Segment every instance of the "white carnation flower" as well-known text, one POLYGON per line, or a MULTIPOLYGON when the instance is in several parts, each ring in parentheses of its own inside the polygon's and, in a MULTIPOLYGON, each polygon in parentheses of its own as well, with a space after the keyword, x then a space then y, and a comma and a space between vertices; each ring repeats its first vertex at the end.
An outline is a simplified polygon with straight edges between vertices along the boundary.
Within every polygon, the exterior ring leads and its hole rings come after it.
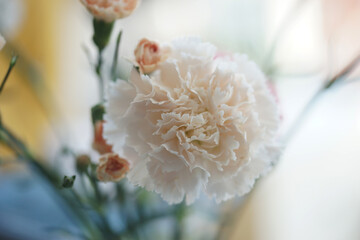
POLYGON ((105 119, 105 137, 113 146, 113 151, 130 162, 130 170, 127 176, 132 183, 158 193, 169 203, 180 203, 185 196, 188 204, 192 203, 202 191, 215 198, 217 202, 229 199, 237 195, 241 196, 250 191, 256 179, 266 172, 277 158, 279 151, 276 139, 279 117, 275 101, 267 86, 267 80, 256 64, 248 60, 246 56, 232 55, 225 58, 216 57, 217 49, 212 45, 193 38, 186 38, 172 42, 170 56, 150 75, 139 74, 134 68, 128 81, 118 81, 110 86, 105 119))

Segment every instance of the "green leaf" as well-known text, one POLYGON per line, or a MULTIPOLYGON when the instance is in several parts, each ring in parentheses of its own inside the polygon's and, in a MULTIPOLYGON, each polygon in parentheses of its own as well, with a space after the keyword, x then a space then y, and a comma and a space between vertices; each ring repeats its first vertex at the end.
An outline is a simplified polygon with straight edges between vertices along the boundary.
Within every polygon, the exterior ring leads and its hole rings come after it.
POLYGON ((111 71, 112 75, 112 80, 115 81, 117 77, 117 72, 118 58, 120 46, 121 38, 122 34, 122 30, 119 31, 116 42, 116 46, 113 59, 112 67, 111 71))

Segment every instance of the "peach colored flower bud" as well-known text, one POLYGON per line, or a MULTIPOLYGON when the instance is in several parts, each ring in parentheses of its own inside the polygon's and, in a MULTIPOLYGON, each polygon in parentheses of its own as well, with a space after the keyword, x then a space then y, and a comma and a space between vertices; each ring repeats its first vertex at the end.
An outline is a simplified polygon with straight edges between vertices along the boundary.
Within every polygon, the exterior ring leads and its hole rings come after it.
POLYGON ((157 42, 151 41, 145 38, 143 38, 138 44, 134 52, 137 64, 139 65, 141 72, 145 74, 150 73, 156 69, 159 63, 165 61, 168 56, 170 51, 169 47, 164 46, 160 46, 157 42))
POLYGON ((101 154, 111 153, 112 151, 112 146, 106 143, 106 142, 103 136, 103 127, 104 121, 98 121, 95 123, 94 130, 94 140, 92 146, 93 148, 101 154))
POLYGON ((123 18, 128 16, 135 10, 138 5, 140 1, 141 0, 81 0, 81 1, 95 18, 98 19, 108 22, 112 22, 118 19, 123 18))
POLYGON ((106 182, 110 182, 119 181, 123 178, 124 178, 126 174, 129 170, 129 162, 124 159, 119 157, 117 154, 113 153, 103 155, 100 159, 100 162, 96 170, 97 177, 99 181, 106 182))
POLYGON ((0 50, 5 46, 6 42, 4 38, 3 38, 1 34, 0 35, 0 50))
POLYGON ((90 164, 91 164, 91 161, 89 156, 85 154, 83 154, 76 157, 76 169, 80 172, 85 172, 90 164))

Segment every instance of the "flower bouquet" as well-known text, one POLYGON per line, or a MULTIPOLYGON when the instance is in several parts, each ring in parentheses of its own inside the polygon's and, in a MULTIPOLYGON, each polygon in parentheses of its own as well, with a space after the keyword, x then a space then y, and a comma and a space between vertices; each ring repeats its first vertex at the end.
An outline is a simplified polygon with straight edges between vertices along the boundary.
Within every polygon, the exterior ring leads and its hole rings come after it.
MULTIPOLYGON (((45 164, 30 152, 25 143, 7 127, 7 122, 0 122, 0 143, 10 149, 16 157, 36 173, 56 203, 60 206, 73 224, 57 229, 55 236, 59 238, 90 239, 94 240, 131 239, 226 239, 224 228, 241 207, 258 180, 272 169, 280 159, 282 151, 310 108, 321 94, 346 77, 359 62, 358 56, 341 71, 327 80, 305 107, 287 134, 280 134, 281 115, 275 91, 267 73, 244 54, 221 52, 216 46, 197 37, 181 37, 165 44, 144 38, 139 41, 131 56, 126 58, 132 64, 128 79, 121 79, 118 75, 119 61, 119 49, 123 32, 117 33, 117 42, 110 42, 111 36, 114 32, 114 23, 130 15, 141 2, 137 0, 80 0, 93 17, 93 43, 97 50, 97 60, 93 70, 98 79, 99 101, 91 110, 89 116, 93 126, 93 140, 92 147, 99 155, 78 153, 69 147, 63 148, 63 154, 71 157, 76 174, 63 174, 56 167, 45 164), (192 225, 193 216, 200 216, 212 229, 194 236, 192 225), (110 45, 115 45, 114 59, 106 59, 102 52, 110 45), (110 70, 103 67, 104 61, 112 62, 110 70)), ((19 55, 13 55, 8 69, 1 83, 0 92, 6 91, 6 83, 11 80, 11 74, 19 55)), ((5 39, 0 36, 0 50, 5 44, 5 39)))

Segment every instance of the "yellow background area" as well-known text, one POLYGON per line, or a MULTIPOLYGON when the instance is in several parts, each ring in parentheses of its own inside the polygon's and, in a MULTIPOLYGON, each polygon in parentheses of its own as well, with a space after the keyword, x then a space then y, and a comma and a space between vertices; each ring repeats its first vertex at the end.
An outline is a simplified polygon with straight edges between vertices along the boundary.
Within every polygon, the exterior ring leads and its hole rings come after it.
MULTIPOLYGON (((61 0, 32 0, 30 1, 23 1, 24 7, 24 15, 19 27, 13 39, 7 39, 8 43, 0 54, 0 79, 2 79, 6 72, 11 58, 12 45, 20 57, 0 97, 0 109, 2 120, 4 125, 13 130, 16 135, 25 142, 30 149, 37 154, 41 154, 41 151, 43 143, 42 138, 45 127, 49 126, 46 114, 34 92, 30 84, 30 79, 27 75, 24 70, 26 60, 37 69, 42 77, 47 88, 52 89, 57 79, 55 50, 58 37, 56 27, 57 12, 56 10, 62 2, 61 0)), ((0 156, 4 156, 10 153, 2 146, 0 149, 0 156)))

